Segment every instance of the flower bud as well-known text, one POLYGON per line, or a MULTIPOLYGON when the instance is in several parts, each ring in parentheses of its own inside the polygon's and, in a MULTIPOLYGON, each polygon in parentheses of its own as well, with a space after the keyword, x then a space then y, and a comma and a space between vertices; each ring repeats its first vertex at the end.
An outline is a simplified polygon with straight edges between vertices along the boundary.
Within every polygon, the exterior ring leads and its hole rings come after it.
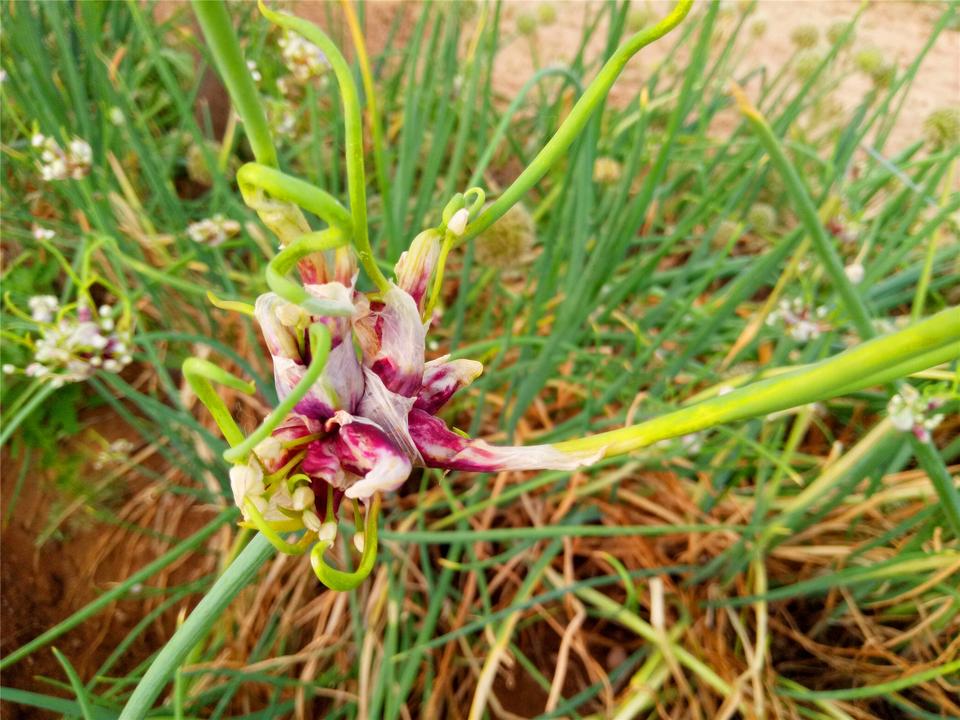
POLYGON ((309 485, 301 485, 296 488, 292 495, 292 506, 295 511, 304 511, 313 507, 314 501, 314 494, 309 485))
POLYGON ((365 546, 365 534, 361 532, 357 532, 353 537, 353 542, 354 546, 358 552, 362 554, 364 550, 365 546))
POLYGON ((337 522, 326 522, 322 524, 317 532, 318 534, 318 541, 330 544, 336 541, 337 531, 337 522))
POLYGON ((320 533, 324 525, 320 520, 316 513, 310 510, 305 510, 302 515, 302 521, 307 530, 313 532, 320 533))
POLYGON ((461 208, 455 212, 448 222, 447 225, 447 229, 453 234, 458 237, 462 236, 469 220, 469 211, 465 208, 461 208))
POLYGON ((251 496, 254 501, 264 493, 265 489, 263 482, 263 473, 259 465, 255 463, 233 465, 229 472, 230 483, 236 505, 242 507, 246 498, 251 496))

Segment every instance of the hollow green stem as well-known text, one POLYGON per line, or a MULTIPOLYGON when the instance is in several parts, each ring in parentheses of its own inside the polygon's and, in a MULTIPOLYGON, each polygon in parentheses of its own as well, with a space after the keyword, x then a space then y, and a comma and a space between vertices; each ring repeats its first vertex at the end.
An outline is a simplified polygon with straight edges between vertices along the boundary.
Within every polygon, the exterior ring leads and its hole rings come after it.
POLYGON ((191 357, 183 362, 182 371, 191 388, 213 417, 227 442, 233 447, 243 443, 244 437, 221 397, 213 387, 211 381, 248 394, 256 392, 254 384, 240 379, 207 360, 191 357))
POLYGON ((327 564, 323 558, 325 552, 332 543, 325 541, 318 542, 311 551, 310 560, 315 573, 320 581, 330 589, 338 591, 346 591, 354 589, 359 586, 372 570, 376 559, 378 544, 378 521, 381 503, 379 494, 375 494, 368 509, 364 529, 364 545, 360 562, 356 570, 352 572, 347 572, 336 569, 327 564))
POLYGON ((220 618, 234 597, 253 580, 258 570, 274 553, 274 549, 266 538, 258 534, 225 571, 170 640, 159 653, 135 689, 120 714, 120 720, 139 720, 145 717, 153 704, 180 665, 213 624, 220 618))
POLYGON ((684 19, 692 7, 692 0, 679 0, 671 12, 656 24, 635 34, 613 54, 584 92, 555 134, 520 175, 467 229, 461 240, 470 239, 489 227, 512 207, 529 189, 533 187, 562 156, 574 141, 602 102, 627 63, 639 50, 666 35, 684 19))
POLYGON ((255 157, 260 164, 273 167, 278 165, 277 154, 271 138, 266 116, 257 89, 246 65, 229 16, 222 0, 192 0, 192 6, 214 59, 217 68, 241 119, 255 157))
POLYGON ((273 430, 283 422, 296 405, 319 379, 325 367, 330 348, 331 340, 330 332, 324 324, 318 322, 311 325, 309 331, 309 337, 311 353, 311 361, 302 379, 265 419, 257 429, 247 438, 224 453, 223 458, 229 462, 237 462, 246 457, 258 443, 267 438, 273 430))
POLYGON ((960 355, 960 309, 950 308, 899 332, 858 345, 836 356, 794 372, 754 383, 743 388, 636 425, 579 439, 557 443, 555 448, 568 452, 601 452, 607 457, 623 454, 644 447, 660 440, 699 431, 716 425, 755 417, 825 399, 856 390, 873 383, 873 378, 892 365, 908 362, 912 358, 946 347, 953 348, 946 354, 960 355))
POLYGON ((389 283, 376 263, 370 243, 367 224, 365 176, 363 158, 363 136, 361 112, 357 89, 349 66, 336 44, 320 29, 306 20, 268 9, 262 0, 258 0, 258 5, 263 15, 275 24, 298 33, 319 47, 326 55, 339 85, 342 97, 345 129, 345 146, 348 191, 353 222, 353 241, 357 248, 361 264, 381 292, 387 292, 389 283))
POLYGON ((309 294, 300 283, 288 279, 287 275, 291 272, 298 261, 307 255, 341 247, 347 244, 347 238, 337 229, 328 229, 300 237, 274 257, 268 265, 266 271, 266 280, 269 287, 281 297, 302 307, 313 315, 336 316, 350 315, 353 311, 353 304, 346 308, 332 301, 319 299, 309 294))
POLYGON ((877 333, 870 319, 870 315, 864 302, 845 273, 843 263, 830 240, 807 188, 793 164, 787 156, 770 126, 760 112, 749 103, 739 86, 734 86, 733 91, 741 111, 763 146, 783 179, 789 196, 807 232, 810 236, 815 250, 823 266, 861 338, 865 340, 875 337, 877 333))

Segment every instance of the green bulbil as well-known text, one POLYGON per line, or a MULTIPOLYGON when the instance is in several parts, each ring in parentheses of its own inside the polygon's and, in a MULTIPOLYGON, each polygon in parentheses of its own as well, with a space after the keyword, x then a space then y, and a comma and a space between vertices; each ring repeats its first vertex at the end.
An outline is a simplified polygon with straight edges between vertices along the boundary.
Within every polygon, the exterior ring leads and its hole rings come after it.
POLYGON ((475 252, 478 263, 484 266, 500 268, 506 268, 516 264, 530 251, 535 239, 535 227, 532 217, 523 205, 518 204, 513 207, 490 227, 475 239, 475 252))

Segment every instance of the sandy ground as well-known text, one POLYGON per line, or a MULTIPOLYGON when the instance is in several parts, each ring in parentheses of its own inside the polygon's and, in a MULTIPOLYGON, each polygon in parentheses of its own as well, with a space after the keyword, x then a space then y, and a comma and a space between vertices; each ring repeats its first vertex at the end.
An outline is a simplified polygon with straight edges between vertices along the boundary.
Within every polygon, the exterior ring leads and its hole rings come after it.
MULTIPOLYGON (((782 66, 795 50, 789 36, 797 26, 812 25, 820 30, 820 50, 827 48, 823 35, 832 24, 852 18, 861 4, 856 0, 760 0, 747 26, 756 21, 765 22, 766 33, 749 45, 740 66, 744 70, 766 65, 773 73, 782 66)), ((960 105, 960 31, 946 29, 938 38, 922 64, 887 147, 888 151, 903 147, 920 136, 923 121, 932 110, 948 105, 960 105)), ((852 48, 877 47, 902 70, 911 64, 929 39, 931 31, 946 5, 940 2, 874 2, 869 4, 858 24, 852 48)), ((597 9, 598 3, 579 0, 552 3, 558 11, 555 24, 538 30, 537 39, 541 64, 566 63, 576 52, 584 24, 585 11, 597 9)), ((520 35, 503 44, 496 62, 496 83, 505 96, 512 97, 534 71, 528 39, 520 35)), ((667 40, 643 50, 633 58, 611 92, 610 102, 616 105, 627 103, 670 44, 667 40)), ((839 87, 836 96, 843 107, 852 108, 870 88, 870 81, 861 74, 850 74, 839 87)), ((536 14, 538 3, 525 0, 508 0, 507 12, 512 24, 522 14, 536 14)), ((589 52, 598 53, 605 42, 605 24, 601 24, 588 46, 589 52)), ((635 4, 648 7, 659 15, 666 13, 673 3, 656 1, 635 4)), ((732 13, 738 12, 736 4, 726 5, 732 13)))

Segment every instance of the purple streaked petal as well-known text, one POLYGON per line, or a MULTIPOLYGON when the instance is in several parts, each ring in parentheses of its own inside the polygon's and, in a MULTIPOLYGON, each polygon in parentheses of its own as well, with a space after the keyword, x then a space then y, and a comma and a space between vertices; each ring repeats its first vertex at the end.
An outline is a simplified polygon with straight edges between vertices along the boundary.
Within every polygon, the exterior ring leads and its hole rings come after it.
POLYGON ((427 467, 478 472, 494 472, 504 470, 571 470, 591 464, 601 457, 601 453, 577 454, 562 452, 550 445, 514 446, 493 446, 482 440, 466 438, 450 430, 442 420, 422 410, 413 409, 408 420, 410 433, 420 452, 427 467))
POLYGON ((468 385, 482 373, 483 365, 479 362, 468 359, 449 360, 449 355, 425 363, 422 384, 414 407, 429 413, 434 414, 460 389, 468 385))
POLYGON ((383 308, 379 312, 379 318, 374 327, 379 339, 377 350, 373 354, 368 339, 364 343, 364 363, 380 376, 387 388, 393 392, 413 398, 419 390, 423 374, 425 346, 425 327, 421 321, 418 308, 412 297, 393 284, 383 297, 383 308))
POLYGON ((306 285, 313 284, 322 284, 335 281, 351 287, 357 273, 357 267, 355 253, 351 247, 345 246, 332 251, 312 253, 299 261, 298 266, 302 282, 306 285))
POLYGON ((410 411, 414 405, 415 399, 398 394, 387 389, 382 379, 370 369, 364 368, 365 385, 363 396, 359 404, 358 414, 376 423, 389 437, 394 445, 404 452, 415 463, 419 463, 421 459, 418 451, 409 433, 407 419, 410 411))
MULTIPOLYGON (((362 369, 353 346, 349 341, 342 341, 330 350, 323 373, 306 394, 295 406, 294 411, 309 418, 317 420, 328 420, 339 410, 353 411, 357 406, 363 394, 364 384, 362 369)), ((304 376, 307 369, 305 365, 280 357, 274 357, 275 384, 279 400, 284 399, 304 376)))
POLYGON ((389 437, 374 422, 339 411, 328 424, 328 429, 334 424, 339 425, 335 445, 338 458, 343 469, 361 477, 346 489, 345 496, 354 499, 367 499, 377 492, 395 491, 410 475, 412 465, 408 457, 390 441, 389 437))
MULTIPOLYGON (((304 459, 301 464, 301 470, 313 479, 321 481, 332 486, 337 489, 342 490, 347 486, 347 477, 340 463, 335 436, 330 436, 309 443, 304 459)), ((320 496, 315 488, 315 497, 320 496)), ((324 496, 326 495, 326 490, 322 489, 324 496)))
POLYGON ((409 249, 402 254, 395 267, 397 286, 411 296, 418 307, 418 311, 422 311, 430 278, 432 274, 440 253, 442 236, 436 229, 428 229, 417 235, 411 243, 409 249))

